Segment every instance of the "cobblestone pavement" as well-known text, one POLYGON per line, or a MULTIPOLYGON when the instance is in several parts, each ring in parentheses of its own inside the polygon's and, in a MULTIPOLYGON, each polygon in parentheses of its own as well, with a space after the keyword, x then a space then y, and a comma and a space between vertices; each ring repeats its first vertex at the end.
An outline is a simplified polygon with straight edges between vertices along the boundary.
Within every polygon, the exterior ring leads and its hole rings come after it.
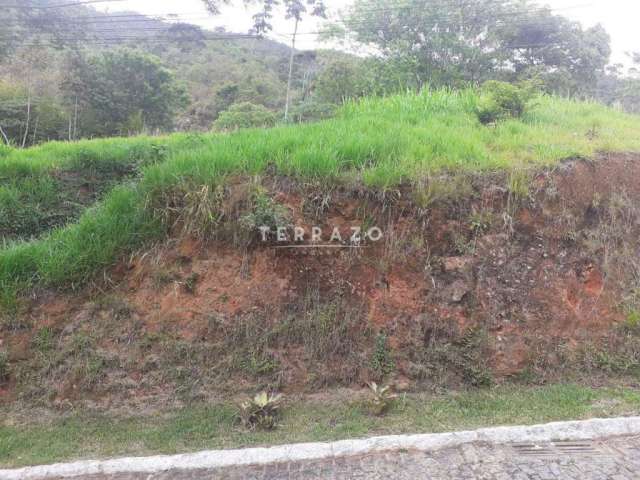
POLYGON ((328 479, 353 480, 357 479, 412 480, 416 479, 469 480, 636 480, 640 479, 640 437, 626 437, 594 442, 566 442, 536 446, 521 445, 494 446, 478 444, 434 452, 419 452, 403 451, 357 457, 253 467, 242 467, 211 471, 173 471, 155 474, 128 474, 90 477, 86 480, 297 480, 328 479))

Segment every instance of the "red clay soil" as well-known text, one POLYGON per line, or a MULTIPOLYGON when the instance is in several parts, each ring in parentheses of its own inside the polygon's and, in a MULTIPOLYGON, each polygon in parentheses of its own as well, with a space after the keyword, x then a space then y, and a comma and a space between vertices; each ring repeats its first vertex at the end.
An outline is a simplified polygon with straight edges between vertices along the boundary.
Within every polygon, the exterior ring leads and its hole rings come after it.
MULTIPOLYGON (((337 300, 359 308, 362 332, 348 333, 363 337, 358 358, 365 363, 348 375, 337 375, 338 383, 359 384, 375 376, 367 359, 373 355, 375 334, 384 333, 395 361, 393 377, 409 383, 424 381, 424 375, 416 374, 417 355, 436 331, 460 335, 475 328, 487 333, 486 363, 497 380, 510 377, 554 356, 550 350, 561 346, 570 350, 607 337, 627 317, 622 307, 630 285, 629 259, 623 255, 621 244, 637 256, 640 200, 640 159, 638 155, 605 155, 594 161, 571 160, 535 177, 530 197, 515 199, 505 187, 505 178, 471 177, 474 193, 467 198, 453 198, 420 209, 407 188, 383 197, 360 190, 338 189, 331 192, 327 210, 316 220, 307 215, 309 199, 318 193, 274 181, 269 187, 274 199, 289 209, 294 224, 309 228, 318 221, 329 232, 338 225, 348 238, 348 227, 374 223, 384 230, 384 239, 360 249, 278 249, 258 243, 242 249, 221 240, 205 242, 182 238, 168 241, 119 265, 110 273, 116 284, 105 293, 127 307, 125 315, 97 306, 95 287, 81 294, 41 294, 28 308, 29 329, 0 333, 2 345, 9 348, 12 365, 28 361, 34 350, 33 336, 45 326, 52 328, 60 342, 75 332, 99 330, 96 347, 115 361, 113 369, 99 380, 102 385, 126 384, 128 395, 146 394, 167 387, 169 380, 149 380, 158 367, 159 350, 140 346, 142 338, 158 339, 167 334, 189 346, 216 337, 211 320, 227 325, 254 314, 273 327, 294 307, 302 305, 311 291, 325 302, 337 300), (613 237, 612 207, 617 204, 627 222, 613 237)), ((313 364, 301 345, 293 343, 270 349, 280 366, 280 386, 286 390, 309 389, 313 364)), ((72 381, 63 376, 64 387, 54 388, 56 400, 74 397, 72 381)), ((232 389, 262 384, 249 374, 234 377, 232 389)), ((344 368, 350 356, 328 358, 326 368, 344 368)), ((6 385, 3 398, 11 396, 6 385)))

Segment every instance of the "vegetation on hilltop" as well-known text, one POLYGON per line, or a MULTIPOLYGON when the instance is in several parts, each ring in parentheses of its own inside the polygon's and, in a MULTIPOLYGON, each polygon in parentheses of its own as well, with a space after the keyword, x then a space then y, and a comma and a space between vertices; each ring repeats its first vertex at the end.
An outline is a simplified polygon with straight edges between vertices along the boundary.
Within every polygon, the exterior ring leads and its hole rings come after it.
MULTIPOLYGON (((611 51, 608 34, 599 26, 587 29, 530 1, 482 2, 453 1, 439 6, 423 0, 393 1, 363 0, 356 3, 337 24, 323 31, 380 53, 363 58, 333 51, 299 51, 294 54, 291 66, 291 93, 287 95, 291 48, 276 41, 218 30, 208 31, 173 18, 154 18, 129 12, 116 14, 100 13, 84 5, 68 9, 10 10, 0 29, 0 142, 24 147, 52 140, 90 138, 98 136, 181 131, 208 131, 221 114, 247 104, 267 109, 278 119, 282 119, 287 96, 291 99, 289 121, 297 122, 327 118, 345 101, 365 96, 386 95, 426 87, 474 88, 487 80, 533 81, 548 93, 581 98, 591 98, 632 111, 640 111, 640 90, 637 69, 608 64, 611 51), (123 81, 108 72, 130 69, 131 65, 149 73, 123 81), (491 33, 477 43, 478 31, 491 33)), ((320 14, 322 2, 280 1, 295 14, 320 14)), ((263 21, 257 31, 269 31, 271 10, 265 10, 263 21)), ((38 4, 47 5, 51 0, 39 0, 38 4)), ((638 64, 639 55, 629 57, 638 64)))
POLYGON ((385 189, 404 183, 412 183, 419 189, 423 178, 446 171, 483 171, 551 165, 562 159, 579 156, 588 157, 599 151, 640 151, 640 123, 637 117, 609 109, 597 103, 579 102, 543 96, 519 119, 509 119, 494 125, 482 126, 476 114, 481 95, 474 90, 450 91, 446 89, 347 103, 334 118, 318 123, 262 129, 250 129, 228 134, 170 136, 158 141, 150 138, 93 141, 74 144, 49 144, 29 150, 11 150, 0 162, 0 172, 11 181, 3 188, 6 196, 26 194, 10 182, 33 181, 53 168, 65 168, 84 159, 89 162, 136 164, 142 169, 138 181, 116 187, 104 200, 85 212, 77 222, 55 230, 37 240, 7 245, 0 253, 0 282, 5 292, 40 283, 47 285, 79 285, 100 269, 112 265, 118 256, 137 247, 144 241, 162 236, 176 222, 176 216, 210 212, 204 217, 215 220, 220 214, 220 196, 216 194, 229 176, 274 174, 334 182, 361 182, 375 189, 385 189), (193 195, 202 191, 213 192, 204 196, 193 195))

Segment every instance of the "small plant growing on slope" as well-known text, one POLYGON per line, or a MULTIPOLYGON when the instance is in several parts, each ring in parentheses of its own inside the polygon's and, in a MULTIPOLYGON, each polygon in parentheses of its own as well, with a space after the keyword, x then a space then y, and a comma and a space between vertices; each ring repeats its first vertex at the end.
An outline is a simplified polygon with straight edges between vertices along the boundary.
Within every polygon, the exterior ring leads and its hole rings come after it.
POLYGON ((8 356, 5 351, 0 351, 0 384, 4 383, 9 377, 8 356))
POLYGON ((499 81, 486 81, 482 87, 482 92, 476 109, 476 113, 481 123, 486 124, 490 124, 508 118, 520 118, 524 113, 528 103, 535 94, 535 90, 531 87, 525 85, 521 86, 499 81))
POLYGON ((269 394, 266 392, 260 392, 253 399, 243 402, 239 408, 238 416, 243 425, 250 430, 260 429, 265 430, 270 430, 275 428, 280 414, 280 407, 284 398, 283 394, 269 394))
POLYGON ((377 376, 381 379, 392 372, 395 368, 395 364, 388 347, 387 335, 381 333, 376 336, 375 342, 375 346, 372 359, 371 360, 371 365, 377 376))
POLYGON ((397 396, 398 395, 392 393, 390 386, 380 386, 374 382, 368 384, 372 396, 369 402, 369 407, 372 414, 378 416, 382 415, 390 408, 397 396))

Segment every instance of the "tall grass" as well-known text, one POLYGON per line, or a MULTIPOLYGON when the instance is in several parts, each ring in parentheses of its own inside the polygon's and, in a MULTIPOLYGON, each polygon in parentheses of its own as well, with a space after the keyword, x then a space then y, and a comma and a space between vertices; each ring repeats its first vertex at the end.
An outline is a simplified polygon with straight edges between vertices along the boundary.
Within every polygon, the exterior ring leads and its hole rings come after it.
POLYGON ((592 155, 598 151, 640 151, 640 118, 610 109, 598 104, 542 96, 521 120, 510 120, 491 127, 480 125, 474 113, 478 98, 475 92, 439 90, 349 103, 343 107, 335 118, 314 124, 282 126, 267 130, 254 129, 223 135, 176 135, 160 138, 113 139, 72 143, 53 142, 30 150, 3 150, 0 154, 0 181, 4 186, 19 177, 32 177, 67 165, 88 164, 98 168, 140 157, 151 161, 141 163, 142 174, 139 181, 116 188, 100 205, 86 211, 78 222, 56 230, 40 239, 7 245, 0 252, 0 288, 20 288, 37 283, 50 285, 81 284, 96 271, 111 264, 121 255, 151 238, 158 238, 166 232, 154 211, 172 191, 206 185, 214 187, 232 174, 260 174, 270 168, 282 174, 328 182, 361 181, 370 187, 385 188, 404 182, 412 182, 439 171, 468 170, 481 171, 516 168, 526 165, 549 165, 567 157, 592 155), (163 151, 166 161, 155 162, 159 149, 163 151))

